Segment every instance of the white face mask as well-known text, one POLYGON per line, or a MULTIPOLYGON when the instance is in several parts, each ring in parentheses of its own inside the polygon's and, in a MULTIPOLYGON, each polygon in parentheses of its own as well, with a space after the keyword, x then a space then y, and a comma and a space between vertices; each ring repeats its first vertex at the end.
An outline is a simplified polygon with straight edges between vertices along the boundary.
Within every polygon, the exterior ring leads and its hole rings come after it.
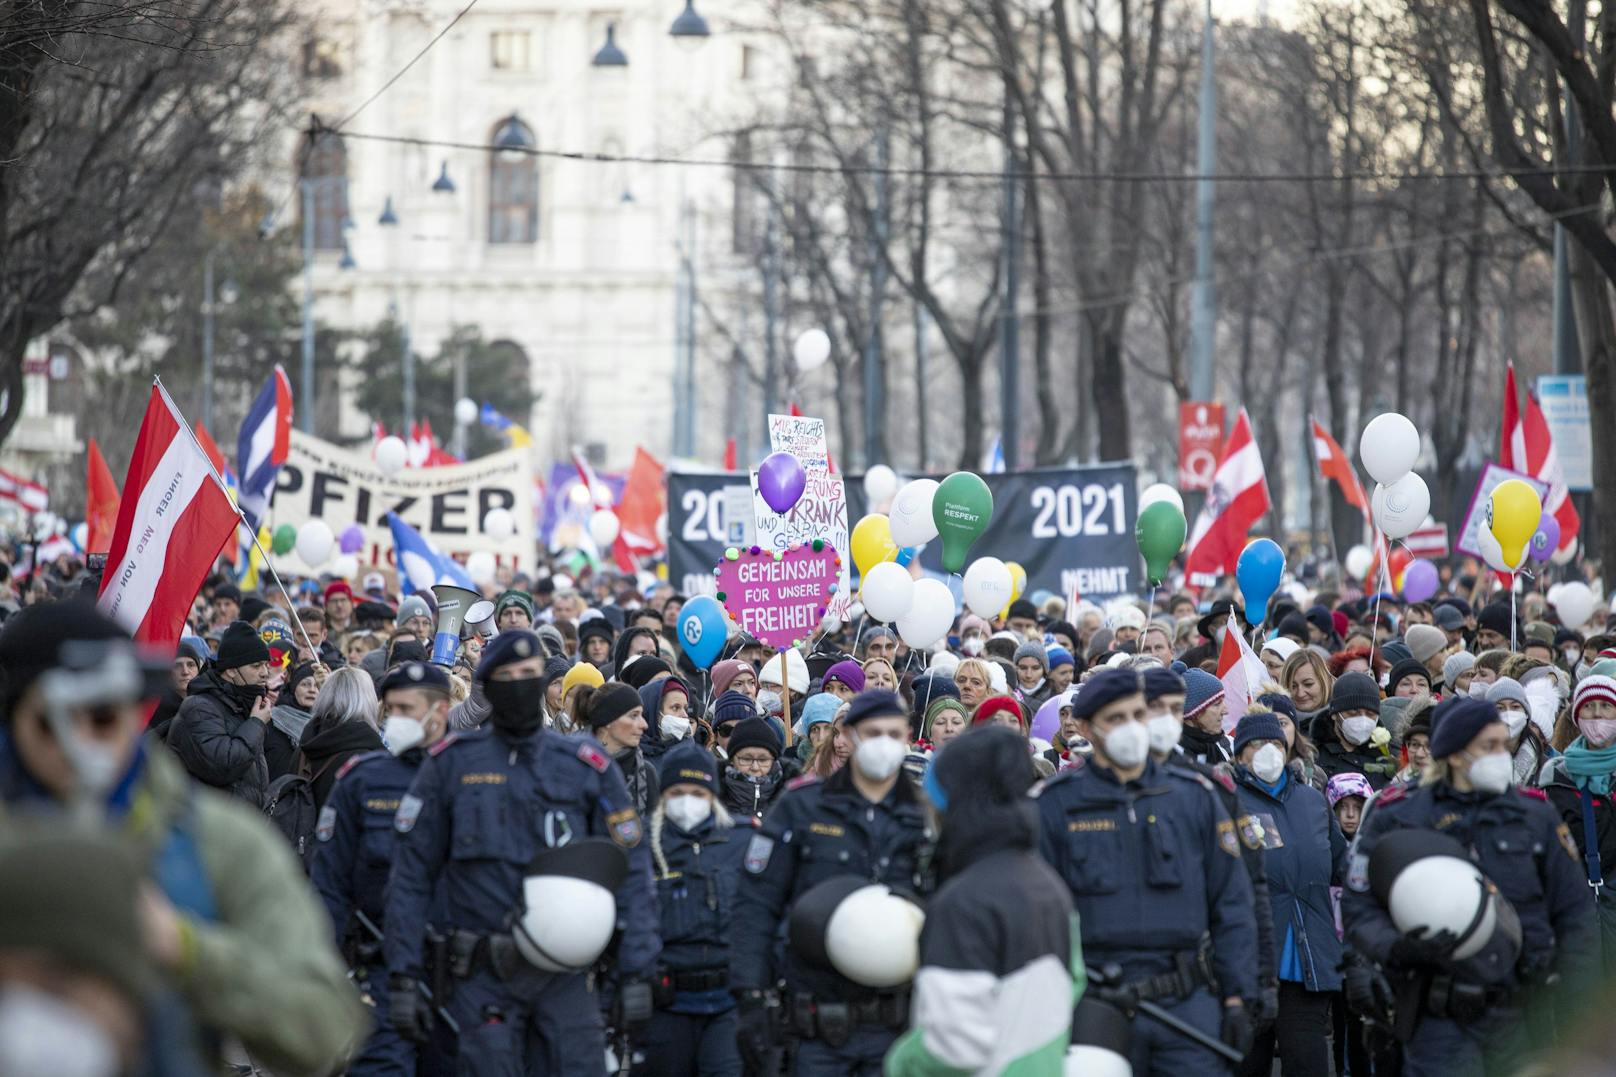
POLYGON ((985 641, 980 637, 969 637, 962 641, 960 649, 967 656, 974 657, 982 654, 985 646, 985 641))
POLYGON ((1377 719, 1372 717, 1359 715, 1346 718, 1342 721, 1341 736, 1351 746, 1360 746, 1368 742, 1377 724, 1377 719))
POLYGON ((394 756, 398 756, 418 745, 425 739, 425 730, 424 723, 417 719, 402 715, 389 715, 384 722, 382 732, 382 739, 387 748, 394 756))
POLYGON ((122 1070, 117 1049, 105 1030, 77 1007, 50 994, 17 984, 0 992, 0 1072, 10 1077, 113 1077, 122 1070))
POLYGON ((1500 717, 1508 729, 1511 740, 1519 737, 1526 724, 1528 717, 1527 712, 1511 710, 1507 711, 1499 710, 1500 717))
POLYGON ((1472 699, 1484 699, 1491 684, 1475 679, 1474 678, 1468 688, 1468 694, 1472 699))
POLYGON ((1586 741, 1593 747, 1602 748, 1611 744, 1616 738, 1616 719, 1584 719, 1576 723, 1586 741))
POLYGON ((1107 758, 1120 768, 1131 769, 1143 763, 1147 757, 1150 747, 1150 734, 1144 723, 1129 721, 1113 729, 1104 739, 1103 750, 1107 758))
POLYGON ((1469 780, 1473 787, 1481 792, 1495 794, 1502 793, 1511 785, 1513 777, 1513 765, 1510 755, 1505 752, 1496 752, 1485 755, 1472 761, 1469 770, 1469 780))
POLYGON ((663 803, 666 817, 679 827, 687 831, 695 829, 712 816, 712 803, 709 798, 691 794, 681 794, 669 797, 663 803))
POLYGON ((1150 717, 1146 722, 1150 751, 1157 753, 1169 753, 1179 744, 1182 733, 1182 722, 1170 713, 1150 717))
POLYGON ((659 722, 662 738, 667 741, 677 741, 683 739, 691 728, 691 723, 688 717, 670 714, 661 716, 659 722))
POLYGON ((778 715, 782 712, 783 706, 782 694, 771 689, 763 689, 758 692, 756 701, 763 714, 778 715))
POLYGON ((1254 753, 1250 766, 1253 773, 1260 781, 1270 785, 1277 781, 1285 768, 1285 754, 1276 744, 1265 744, 1254 753))
POLYGON ((1565 665, 1569 667, 1575 667, 1579 662, 1582 653, 1580 648, 1574 647, 1568 647, 1562 652, 1565 665))
POLYGON ((883 781, 895 774, 907 753, 906 745, 894 738, 883 736, 861 737, 854 752, 853 760, 860 773, 872 781, 883 781))

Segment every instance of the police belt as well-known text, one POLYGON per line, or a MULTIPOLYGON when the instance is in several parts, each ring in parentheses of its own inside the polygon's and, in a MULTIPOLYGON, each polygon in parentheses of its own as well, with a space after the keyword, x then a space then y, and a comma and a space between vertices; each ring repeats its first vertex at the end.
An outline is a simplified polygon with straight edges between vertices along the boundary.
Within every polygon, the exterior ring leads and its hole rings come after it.
POLYGON ((1204 947, 1198 951, 1180 951, 1169 955, 1173 965, 1172 970, 1135 980, 1123 981, 1120 964, 1096 961, 1105 981, 1096 985, 1098 996, 1131 1012, 1136 1002, 1180 1001, 1189 997, 1202 987, 1216 989, 1217 985, 1211 969, 1209 948, 1204 947))
POLYGON ((1435 973, 1424 993, 1423 1012, 1427 1015, 1464 1024, 1477 1020, 1495 1008, 1508 1007, 1514 1003, 1516 992, 1514 988, 1502 985, 1484 985, 1461 980, 1447 973, 1435 973))
POLYGON ((450 933, 448 941, 449 972, 457 979, 466 979, 485 968, 502 981, 511 979, 525 964, 510 934, 495 934, 483 935, 456 929, 450 933))
POLYGON ((910 990, 907 986, 897 990, 879 993, 851 1002, 818 999, 809 994, 793 993, 790 997, 790 1022, 792 1030, 799 1038, 821 1040, 834 1048, 846 1044, 857 1025, 879 1025, 890 1029, 901 1030, 908 1027, 910 990))
POLYGON ((658 972, 659 985, 677 992, 703 992, 727 990, 729 983, 729 972, 726 966, 699 970, 676 970, 662 969, 658 972))

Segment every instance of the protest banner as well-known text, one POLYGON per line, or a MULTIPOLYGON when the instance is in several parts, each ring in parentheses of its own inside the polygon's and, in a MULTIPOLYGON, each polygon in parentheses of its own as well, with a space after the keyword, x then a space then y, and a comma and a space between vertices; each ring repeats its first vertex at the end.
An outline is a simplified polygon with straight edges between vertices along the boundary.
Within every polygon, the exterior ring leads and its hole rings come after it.
POLYGON ((1203 402, 1184 402, 1179 405, 1179 469, 1178 486, 1181 491, 1202 491, 1210 489, 1224 438, 1224 407, 1221 403, 1203 402))
POLYGON ((771 414, 768 421, 772 451, 787 451, 798 459, 807 475, 804 493, 787 514, 776 514, 760 495, 756 470, 750 474, 755 532, 753 543, 766 550, 778 551, 820 539, 832 545, 841 558, 840 587, 829 608, 832 615, 845 619, 851 600, 850 581, 851 547, 847 493, 842 476, 832 473, 828 467, 828 446, 823 419, 809 417, 771 414))
MULTIPOLYGON (((393 537, 384 515, 393 511, 443 553, 463 562, 472 551, 488 551, 499 565, 531 571, 534 558, 535 529, 533 467, 528 449, 509 449, 462 464, 410 469, 387 476, 367 457, 295 430, 291 431, 288 458, 278 473, 268 516, 274 527, 322 518, 337 534, 353 523, 363 528, 365 543, 358 555, 361 564, 393 565, 393 537), (482 519, 494 508, 509 509, 516 523, 514 535, 500 541, 483 534, 482 519)), ((295 571, 309 571, 293 553, 275 559, 295 571)))
POLYGON ((821 542, 774 551, 757 545, 746 548, 729 548, 714 569, 716 596, 737 626, 772 649, 781 650, 806 640, 819 626, 837 592, 843 574, 843 560, 829 543, 821 542))

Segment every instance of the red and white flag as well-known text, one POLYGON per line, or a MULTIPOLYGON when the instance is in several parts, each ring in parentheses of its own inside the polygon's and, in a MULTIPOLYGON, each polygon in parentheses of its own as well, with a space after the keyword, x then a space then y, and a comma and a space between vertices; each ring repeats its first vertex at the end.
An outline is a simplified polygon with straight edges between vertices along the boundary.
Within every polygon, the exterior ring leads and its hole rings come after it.
POLYGON ((1187 580, 1197 586, 1211 585, 1221 576, 1234 571, 1238 556, 1245 546, 1251 526, 1272 507, 1258 445, 1253 438, 1247 413, 1242 408, 1220 456, 1206 500, 1198 516, 1188 543, 1185 569, 1187 580))
POLYGON ((1500 447, 1498 459, 1500 466, 1529 475, 1547 484, 1548 489, 1543 499, 1543 510, 1555 518, 1560 528, 1559 550, 1565 550, 1575 542, 1580 528, 1580 518, 1570 497, 1563 470, 1558 458, 1548 425, 1539 405, 1530 393, 1526 395, 1524 412, 1520 409, 1513 364, 1507 368, 1500 447))
POLYGON ((1333 480, 1339 487, 1343 496, 1348 503, 1360 509, 1367 521, 1369 513, 1369 502, 1353 464, 1333 437, 1314 419, 1311 424, 1315 454, 1321 475, 1327 480, 1333 480))
POLYGON ((666 506, 664 470, 660 462, 641 447, 637 447, 634 462, 615 510, 621 528, 612 550, 617 565, 625 574, 637 570, 639 558, 657 555, 665 548, 658 534, 657 521, 665 516, 666 506))
POLYGON ((1263 684, 1271 679, 1266 667, 1244 639, 1232 617, 1220 650, 1218 665, 1218 676, 1224 687, 1225 711, 1222 724, 1224 732, 1232 734, 1241 716, 1245 714, 1252 700, 1261 694, 1263 684))
POLYGON ((99 608, 143 643, 165 649, 179 640, 182 624, 218 552, 237 527, 238 516, 222 484, 162 385, 155 383, 129 465, 98 602, 99 608))
POLYGON ((45 487, 6 470, 0 468, 0 498, 14 502, 27 512, 38 513, 46 511, 49 505, 49 493, 45 487))
POLYGON ((571 452, 571 458, 581 483, 591 496, 591 501, 595 509, 611 509, 613 505, 610 488, 598 478, 580 449, 574 448, 571 452))

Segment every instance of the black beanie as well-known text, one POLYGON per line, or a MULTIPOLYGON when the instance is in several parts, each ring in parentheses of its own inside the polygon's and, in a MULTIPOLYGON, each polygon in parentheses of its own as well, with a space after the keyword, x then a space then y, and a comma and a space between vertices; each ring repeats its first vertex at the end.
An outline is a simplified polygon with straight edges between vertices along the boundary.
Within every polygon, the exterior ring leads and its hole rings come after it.
POLYGON ((90 603, 81 599, 27 606, 6 620, 0 640, 0 707, 8 720, 12 708, 37 678, 60 663, 60 649, 69 642, 128 638, 122 629, 90 603))
POLYGON ((1464 750, 1487 724, 1502 721, 1495 704, 1465 696, 1446 699, 1436 707, 1432 715, 1432 729, 1428 743, 1432 759, 1441 759, 1464 750))
POLYGON ((1395 694, 1399 682, 1403 679, 1410 676, 1420 676, 1426 679, 1428 687, 1433 678, 1424 663, 1411 657, 1398 662, 1394 665, 1389 674, 1387 682, 1387 690, 1389 694, 1395 694))
POLYGON ((642 701, 638 693, 630 686, 619 682, 613 682, 596 689, 590 699, 587 708, 587 719, 592 730, 601 729, 635 709, 642 706, 642 701))
POLYGON ((781 741, 768 722, 761 718, 749 718, 738 723, 726 746, 726 753, 732 759, 743 749, 753 747, 763 748, 778 760, 782 750, 781 741))
POLYGON ((219 644, 214 666, 218 671, 223 672, 260 662, 268 662, 270 658, 269 648, 251 624, 239 620, 231 623, 224 631, 219 644))
POLYGON ((1329 714, 1360 710, 1378 713, 1381 700, 1380 692, 1373 679, 1366 674, 1353 672, 1341 675, 1333 686, 1329 703, 1329 714))
POLYGON ((1508 639, 1512 636, 1512 614, 1509 606, 1501 603, 1494 603, 1483 608, 1477 616, 1478 630, 1491 630, 1508 639))

